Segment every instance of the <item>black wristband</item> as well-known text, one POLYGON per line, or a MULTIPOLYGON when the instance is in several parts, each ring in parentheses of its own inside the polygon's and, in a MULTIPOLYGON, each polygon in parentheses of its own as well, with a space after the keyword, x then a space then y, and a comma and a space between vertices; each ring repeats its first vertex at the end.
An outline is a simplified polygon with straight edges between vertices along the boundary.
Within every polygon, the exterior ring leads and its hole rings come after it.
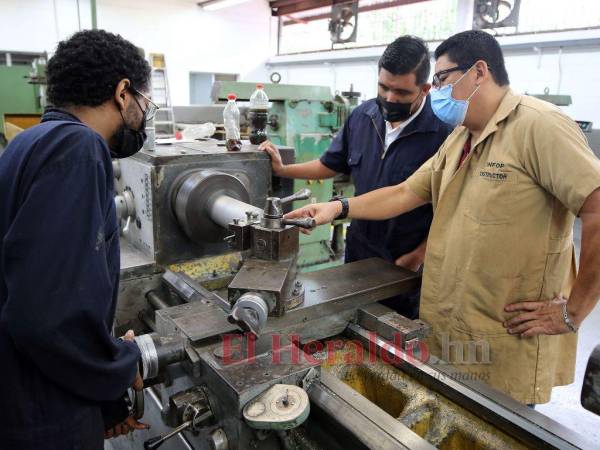
POLYGON ((330 200, 331 201, 337 201, 341 202, 342 206, 342 210, 340 214, 334 219, 336 220, 343 219, 347 218, 349 211, 349 203, 347 198, 343 197, 335 197, 330 200))

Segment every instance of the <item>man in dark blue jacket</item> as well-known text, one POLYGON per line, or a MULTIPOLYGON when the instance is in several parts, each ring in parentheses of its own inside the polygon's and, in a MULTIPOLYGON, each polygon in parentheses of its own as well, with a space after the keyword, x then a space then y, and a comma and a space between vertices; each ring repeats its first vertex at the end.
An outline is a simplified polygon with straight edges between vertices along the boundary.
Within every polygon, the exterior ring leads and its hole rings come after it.
MULTIPOLYGON (((433 114, 428 95, 431 85, 427 82, 430 70, 430 61, 427 45, 421 39, 411 36, 402 36, 388 46, 379 61, 378 97, 367 101, 354 109, 328 149, 320 159, 298 164, 284 165, 276 147, 267 141, 260 146, 271 155, 274 174, 288 178, 321 179, 333 177, 337 173, 350 174, 354 183, 357 196, 383 187, 395 185, 404 181, 437 151, 452 129, 433 114)), ((345 262, 351 262, 373 257, 380 257, 412 270, 418 270, 423 263, 428 232, 432 219, 432 207, 427 205, 392 219, 381 221, 353 220, 347 231, 345 262)), ((419 295, 419 291, 389 299, 384 303, 410 318, 417 318, 419 295)))
POLYGON ((122 398, 128 387, 143 388, 137 371, 139 352, 130 331, 123 342, 111 335, 117 297, 119 274, 119 233, 114 203, 112 157, 126 157, 138 151, 143 145, 145 120, 154 114, 155 106, 142 94, 148 87, 150 68, 137 48, 119 36, 99 30, 80 32, 60 43, 47 68, 49 108, 42 117, 42 123, 19 134, 10 144, 0 159, 0 356, 3 365, 0 386, 0 447, 4 450, 103 449, 103 436, 110 437, 145 426, 130 418, 122 398))

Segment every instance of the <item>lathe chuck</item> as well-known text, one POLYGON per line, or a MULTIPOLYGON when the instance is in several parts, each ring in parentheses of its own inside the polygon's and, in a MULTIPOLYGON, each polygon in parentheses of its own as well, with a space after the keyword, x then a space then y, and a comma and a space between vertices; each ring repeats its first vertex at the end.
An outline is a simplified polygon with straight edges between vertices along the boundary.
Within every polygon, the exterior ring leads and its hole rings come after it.
POLYGON ((172 208, 179 224, 190 239, 197 243, 208 242, 216 242, 223 239, 224 229, 235 218, 244 218, 246 211, 256 212, 261 210, 248 204, 250 196, 246 186, 236 177, 230 174, 213 170, 199 170, 183 174, 174 184, 172 195, 172 208))

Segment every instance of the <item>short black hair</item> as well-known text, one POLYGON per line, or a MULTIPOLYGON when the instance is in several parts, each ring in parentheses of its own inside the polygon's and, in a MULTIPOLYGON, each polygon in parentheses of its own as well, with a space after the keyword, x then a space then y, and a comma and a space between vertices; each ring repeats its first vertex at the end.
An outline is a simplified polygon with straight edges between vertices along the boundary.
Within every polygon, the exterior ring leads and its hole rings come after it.
POLYGON ((430 71, 430 64, 429 51, 426 43, 421 39, 414 36, 406 35, 398 38, 394 41, 386 48, 379 61, 379 71, 383 68, 394 75, 402 75, 414 72, 416 77, 416 85, 422 85, 427 81, 430 71))
POLYGON ((141 50, 120 36, 103 30, 87 30, 76 33, 68 39, 60 42, 55 53, 48 62, 46 73, 47 77, 47 95, 49 103, 55 106, 98 106, 111 98, 114 94, 117 84, 124 78, 131 80, 131 87, 143 92, 148 88, 150 72, 150 68, 143 55, 141 50))
POLYGON ((498 42, 493 36, 486 32, 481 30, 469 30, 454 35, 442 42, 435 50, 435 58, 436 60, 443 55, 447 55, 448 59, 460 66, 473 66, 478 60, 482 60, 487 63, 493 78, 498 86, 504 86, 509 84, 509 78, 506 70, 503 53, 498 42))

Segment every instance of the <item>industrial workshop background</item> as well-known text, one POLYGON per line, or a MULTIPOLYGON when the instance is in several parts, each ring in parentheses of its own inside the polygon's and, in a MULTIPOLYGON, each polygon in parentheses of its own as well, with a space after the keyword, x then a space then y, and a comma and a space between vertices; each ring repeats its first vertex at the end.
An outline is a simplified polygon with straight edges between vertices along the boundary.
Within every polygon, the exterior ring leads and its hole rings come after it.
MULTIPOLYGON (((343 265, 348 220, 343 217, 304 236, 299 229, 315 227, 312 218, 288 219, 283 214, 301 206, 355 194, 350 176, 311 180, 289 180, 275 175, 267 155, 252 145, 260 132, 280 148, 284 164, 316 160, 326 151, 354 109, 378 95, 378 61, 387 45, 402 34, 423 37, 432 53, 443 40, 460 31, 476 29, 491 33, 502 46, 512 90, 551 102, 577 122, 596 156, 600 151, 600 2, 588 0, 149 0, 0 0, 0 155, 15 136, 38 123, 46 105, 46 65, 58 43, 78 31, 96 28, 119 34, 136 45, 152 67, 151 98, 160 107, 142 152, 130 158, 113 161, 121 257, 120 287, 115 326, 117 335, 134 328, 141 351, 145 394, 132 394, 131 411, 141 412, 153 429, 107 442, 107 450, 155 448, 164 441, 163 449, 308 448, 435 448, 447 449, 600 448, 600 381, 600 354, 593 356, 586 376, 586 362, 600 339, 598 307, 580 329, 576 383, 554 389, 551 402, 532 409, 474 380, 461 380, 449 365, 430 366, 406 357, 432 329, 427 323, 404 318, 377 301, 418 288, 421 275, 374 258, 343 265), (224 118, 235 99, 240 115, 239 139, 230 139, 224 118), (402 335, 401 363, 389 365, 383 356, 398 356, 387 344, 397 335, 402 335), (236 335, 233 366, 217 342, 226 341, 236 335), (265 347, 274 343, 294 350, 276 356, 265 347), (587 375, 584 397, 593 398, 584 410, 579 399, 587 375), (261 94, 268 96, 268 110, 255 106, 261 94), (314 341, 323 345, 310 354, 305 344, 314 341), (301 344, 308 359, 293 359, 301 344), (237 144, 243 151, 226 151, 237 144), (364 363, 372 354, 375 364, 364 363)), ((575 248, 580 251, 580 222, 575 222, 575 248)))

